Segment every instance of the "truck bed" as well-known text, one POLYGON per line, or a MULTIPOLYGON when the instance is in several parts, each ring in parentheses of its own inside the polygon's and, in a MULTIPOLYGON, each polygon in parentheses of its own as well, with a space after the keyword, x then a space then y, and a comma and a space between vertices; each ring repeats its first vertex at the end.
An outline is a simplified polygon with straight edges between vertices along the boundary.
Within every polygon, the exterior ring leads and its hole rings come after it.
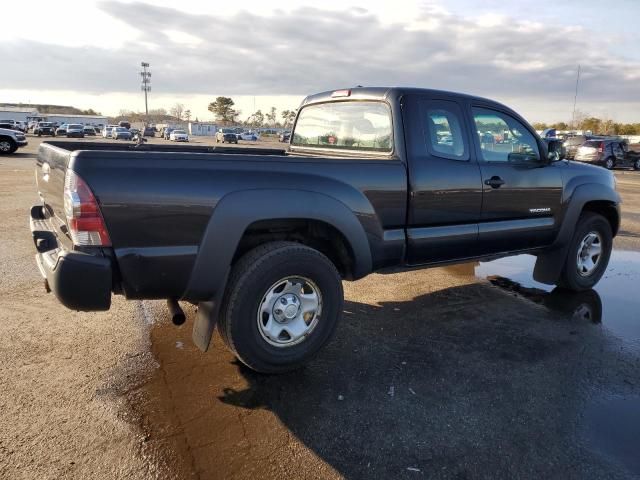
MULTIPOLYGON (((113 291, 123 293, 129 298, 189 298, 188 286, 202 241, 213 214, 222 199, 247 192, 273 192, 267 196, 278 203, 273 215, 280 216, 296 206, 279 192, 297 191, 330 198, 352 211, 367 233, 375 267, 398 262, 404 251, 403 240, 384 242, 385 230, 403 227, 406 218, 407 178, 405 164, 399 160, 381 160, 364 157, 340 158, 286 155, 285 150, 249 148, 165 145, 135 145, 119 143, 50 141, 41 144, 37 164, 37 183, 43 206, 43 219, 49 223, 61 248, 69 251, 75 249, 66 233, 63 194, 66 170, 71 169, 88 184, 99 205, 111 239, 112 247, 97 253, 113 259, 114 280, 113 291), (44 167, 49 173, 46 181, 44 167)), ((250 212, 261 206, 246 206, 250 212)), ((197 300, 195 292, 190 298, 197 300)))

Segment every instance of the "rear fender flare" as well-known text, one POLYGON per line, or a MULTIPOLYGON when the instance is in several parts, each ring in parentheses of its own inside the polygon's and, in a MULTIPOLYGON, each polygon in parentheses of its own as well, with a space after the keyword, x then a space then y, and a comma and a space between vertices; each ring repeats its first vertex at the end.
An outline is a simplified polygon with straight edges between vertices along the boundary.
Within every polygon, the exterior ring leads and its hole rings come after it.
POLYGON ((293 190, 261 189, 230 193, 222 198, 216 206, 206 228, 183 300, 194 301, 209 301, 224 290, 228 273, 238 245, 248 226, 257 221, 276 219, 303 219, 323 221, 339 230, 347 241, 353 254, 353 278, 361 278, 372 271, 372 260, 370 247, 366 232, 354 212, 341 202, 324 194, 309 191, 293 190))

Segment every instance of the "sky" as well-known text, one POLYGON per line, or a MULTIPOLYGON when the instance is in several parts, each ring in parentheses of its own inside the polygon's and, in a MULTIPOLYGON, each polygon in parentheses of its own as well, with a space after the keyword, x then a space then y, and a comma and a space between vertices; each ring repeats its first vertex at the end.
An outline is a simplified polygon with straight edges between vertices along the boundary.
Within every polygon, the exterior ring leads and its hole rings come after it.
POLYGON ((640 32, 634 19, 640 18, 640 0, 613 0, 603 1, 497 0, 461 0, 389 1, 325 0, 318 2, 282 0, 230 2, 192 1, 70 0, 64 6, 52 0, 31 0, 27 4, 11 1, 3 5, 3 18, 20 18, 15 22, 4 22, 0 32, 0 56, 4 63, 0 79, 0 102, 72 105, 114 116, 122 109, 144 111, 144 97, 140 89, 140 61, 151 63, 152 83, 148 108, 169 108, 180 102, 201 120, 211 120, 207 105, 220 95, 233 97, 243 119, 257 109, 267 110, 273 105, 279 110, 296 108, 306 94, 358 85, 393 85, 437 88, 480 95, 506 103, 532 122, 571 120, 577 68, 582 67, 576 107, 582 112, 624 122, 640 122, 640 32))

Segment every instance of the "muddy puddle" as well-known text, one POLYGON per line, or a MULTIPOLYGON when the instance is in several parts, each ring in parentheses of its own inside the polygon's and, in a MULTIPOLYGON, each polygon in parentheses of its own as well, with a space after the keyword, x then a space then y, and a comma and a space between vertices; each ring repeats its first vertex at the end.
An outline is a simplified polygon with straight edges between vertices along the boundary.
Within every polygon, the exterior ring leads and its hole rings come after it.
POLYGON ((485 278, 495 285, 523 296, 563 314, 600 323, 605 330, 626 343, 628 347, 640 352, 640 252, 613 251, 606 273, 593 290, 578 293, 570 292, 534 281, 532 274, 536 257, 529 255, 522 255, 489 262, 480 262, 473 265, 475 275, 480 278, 485 278))
MULTIPOLYGON (((477 263, 469 266, 477 277, 488 279, 492 284, 542 305, 575 321, 586 321, 598 324, 607 332, 623 342, 626 350, 630 350, 636 357, 640 354, 640 252, 614 251, 605 275, 593 290, 576 293, 566 291, 534 281, 532 275, 535 257, 527 255, 506 258, 491 262, 477 263)), ((597 391, 584 410, 584 419, 580 431, 589 446, 621 465, 634 475, 640 476, 640 397, 635 393, 624 395, 617 392, 610 392, 597 391)))

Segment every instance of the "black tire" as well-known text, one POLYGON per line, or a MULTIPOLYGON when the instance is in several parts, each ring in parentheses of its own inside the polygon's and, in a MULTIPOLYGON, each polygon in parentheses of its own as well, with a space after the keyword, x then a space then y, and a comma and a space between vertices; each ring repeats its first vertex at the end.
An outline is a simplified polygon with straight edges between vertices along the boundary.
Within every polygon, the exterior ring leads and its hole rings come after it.
POLYGON ((608 170, 612 170, 615 166, 615 159, 612 157, 610 157, 606 159, 604 165, 608 170))
POLYGON ((636 170, 640 170, 640 156, 634 161, 633 165, 633 169, 636 170))
POLYGON ((600 280, 606 269, 610 258, 612 247, 612 234, 611 227, 607 219, 599 214, 591 212, 583 212, 580 216, 575 229, 569 248, 559 283, 559 286, 566 288, 573 291, 582 291, 590 289, 600 280), (596 233, 600 236, 601 249, 601 253, 593 271, 587 274, 580 274, 578 270, 578 250, 580 249, 582 241, 592 232, 596 233))
POLYGON ((37 134, 38 137, 41 137, 41 133, 39 131, 37 134))
POLYGON ((15 141, 11 138, 0 138, 0 155, 5 154, 12 154, 16 151, 18 147, 15 141))
POLYGON ((342 313, 343 303, 343 290, 340 276, 336 268, 328 258, 318 251, 302 244, 290 242, 270 242, 254 249, 244 255, 233 268, 227 286, 222 304, 217 328, 225 344, 249 368, 262 373, 281 373, 297 369, 310 359, 331 339, 342 313), (269 288, 280 280, 291 276, 303 277, 314 282, 320 292, 322 301, 322 310, 316 325, 302 341, 285 347, 275 346, 267 342, 258 328, 258 312, 262 301, 269 288))

